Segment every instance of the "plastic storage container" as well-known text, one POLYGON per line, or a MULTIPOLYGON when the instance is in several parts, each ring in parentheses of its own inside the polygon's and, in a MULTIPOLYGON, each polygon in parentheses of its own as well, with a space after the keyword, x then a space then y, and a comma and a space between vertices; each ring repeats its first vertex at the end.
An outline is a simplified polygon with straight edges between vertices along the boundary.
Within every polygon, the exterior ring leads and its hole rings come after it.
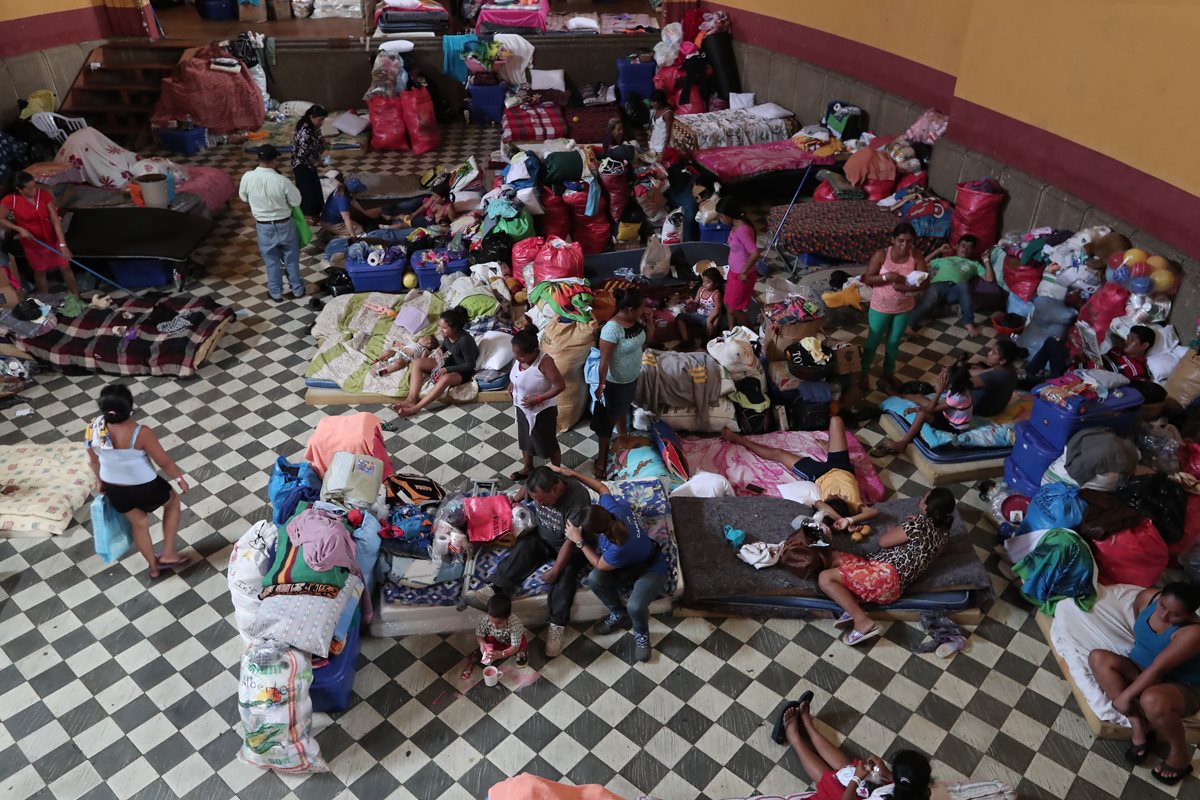
POLYGON ((640 82, 618 81, 617 85, 619 100, 624 103, 635 95, 639 96, 642 100, 648 101, 653 93, 655 88, 652 82, 640 82))
POLYGON ((1005 460, 1004 473, 1005 483, 1014 491, 1027 497, 1034 496, 1041 484, 1040 477, 1036 479, 1026 473, 1016 459, 1010 457, 1005 460))
POLYGON ((501 123, 505 107, 505 99, 508 86, 502 83, 497 85, 468 85, 467 90, 470 98, 469 115, 471 124, 501 123))
POLYGON ((724 244, 727 243, 732 227, 721 223, 702 223, 699 225, 700 233, 700 241, 724 244))
MULTIPOLYGON (((461 273, 465 274, 469 272, 470 263, 467 258, 448 261, 440 270, 438 266, 422 266, 423 256, 430 251, 420 250, 412 254, 411 265, 417 276, 419 289, 430 291, 439 291, 443 275, 453 273, 461 273)), ((443 249, 435 251, 445 253, 443 249)))
POLYGON ((195 127, 186 130, 166 128, 157 128, 156 132, 161 145, 167 151, 190 155, 198 153, 206 148, 206 129, 201 127, 195 127))
POLYGON ((356 672, 356 663, 360 648, 360 618, 357 612, 352 623, 342 652, 330 659, 326 665, 313 670, 313 679, 310 689, 310 695, 313 711, 325 713, 340 712, 348 708, 356 672))
POLYGON ((618 83, 652 85, 656 69, 656 62, 652 59, 645 61, 633 61, 627 58, 619 58, 617 61, 618 83))
POLYGON ((355 259, 347 258, 345 264, 346 271, 350 278, 356 292, 363 292, 374 291, 388 293, 404 293, 403 278, 405 263, 403 259, 376 266, 370 266, 366 262, 355 259))
POLYGON ((230 21, 238 19, 238 5, 237 0, 196 0, 196 7, 199 14, 202 19, 213 21, 230 21))
POLYGON ((1040 483, 1045 471, 1061 454, 1062 450, 1055 448, 1044 440, 1036 428, 1027 421, 1022 421, 1016 425, 1013 451, 1007 459, 1013 461, 1015 466, 1020 467, 1020 474, 1036 485, 1040 483))

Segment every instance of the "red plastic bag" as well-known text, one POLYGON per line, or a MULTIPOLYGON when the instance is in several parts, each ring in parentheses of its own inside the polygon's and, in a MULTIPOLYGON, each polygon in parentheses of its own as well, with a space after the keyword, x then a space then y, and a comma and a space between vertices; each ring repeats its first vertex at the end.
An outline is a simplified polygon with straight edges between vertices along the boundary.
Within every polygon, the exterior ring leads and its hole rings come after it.
POLYGON ((1123 583, 1146 587, 1154 586, 1169 562, 1168 548, 1153 523, 1148 519, 1132 529, 1118 532, 1102 540, 1092 542, 1098 567, 1098 582, 1108 585, 1123 583))
POLYGON ((570 236, 570 212, 563 198, 546 185, 541 188, 541 202, 543 209, 543 214, 540 218, 542 227, 542 234, 547 238, 556 237, 564 239, 570 236))
POLYGON ((410 150, 406 135, 405 124, 400 98, 378 96, 370 99, 368 104, 371 133, 370 148, 375 151, 398 150, 410 150))
POLYGON ((813 200, 822 202, 829 201, 836 201, 837 198, 830 182, 826 180, 821 183, 814 191, 813 196, 813 200))
POLYGON ((1004 284, 1012 294, 1027 302, 1032 302, 1042 278, 1043 268, 1032 266, 1023 266, 1015 259, 1006 258, 1003 268, 1004 284))
POLYGON ((956 244, 963 235, 971 234, 977 239, 976 252, 985 253, 997 242, 1000 208, 1006 196, 996 183, 997 192, 981 191, 971 187, 980 182, 972 182, 968 183, 959 183, 956 193, 950 241, 952 245, 956 244))
POLYGON ((895 191, 899 191, 907 188, 911 186, 928 186, 928 175, 927 171, 921 170, 919 171, 907 174, 898 179, 895 187, 895 191))
POLYGON ((609 211, 606 199, 601 197, 597 213, 591 216, 575 215, 572 221, 572 238, 581 245, 584 254, 593 254, 603 252, 608 246, 612 237, 612 222, 609 216, 609 211))
POLYGON ((419 88, 403 92, 400 96, 405 125, 408 131, 414 154, 420 154, 439 148, 441 144, 441 137, 431 96, 427 88, 419 88))
POLYGON ((585 213, 588 197, 588 192, 585 188, 584 190, 570 190, 563 193, 562 199, 570 210, 571 216, 582 215, 585 213))
POLYGON ((1200 541, 1200 495, 1187 494, 1187 503, 1183 537, 1177 542, 1168 545, 1169 556, 1173 559, 1177 559, 1200 541))
POLYGON ((1126 313, 1126 308, 1130 293, 1128 289, 1114 282, 1107 283, 1083 305, 1078 316, 1078 321, 1084 323, 1093 329, 1099 341, 1103 341, 1113 319, 1126 313))
POLYGON ((867 179, 861 187, 864 191, 867 199, 877 202, 889 196, 895 191, 896 181, 891 179, 867 179))
POLYGON ((488 543, 509 533, 512 529, 512 502, 504 495, 465 497, 463 502, 467 523, 467 533, 469 541, 477 543, 488 543))
POLYGON ((680 66, 672 65, 665 67, 659 67, 654 74, 653 83, 654 88, 662 91, 666 94, 669 104, 673 107, 678 106, 681 92, 677 85, 678 81, 684 74, 680 66))
POLYGON ((557 237, 549 237, 538 253, 534 265, 535 285, 546 280, 583 277, 584 252, 579 242, 569 243, 557 237))
POLYGON ((617 174, 600 174, 600 181, 608 200, 610 216, 613 222, 618 222, 622 218, 629 199, 629 183, 627 174, 623 173, 617 174))
POLYGON ((530 237, 514 244, 511 252, 512 270, 513 278, 525 287, 525 275, 526 267, 534 264, 538 253, 545 243, 545 239, 541 237, 530 237))
POLYGON ((676 114, 680 116, 708 112, 708 106, 699 86, 692 86, 689 98, 687 102, 683 102, 682 96, 676 104, 676 114))

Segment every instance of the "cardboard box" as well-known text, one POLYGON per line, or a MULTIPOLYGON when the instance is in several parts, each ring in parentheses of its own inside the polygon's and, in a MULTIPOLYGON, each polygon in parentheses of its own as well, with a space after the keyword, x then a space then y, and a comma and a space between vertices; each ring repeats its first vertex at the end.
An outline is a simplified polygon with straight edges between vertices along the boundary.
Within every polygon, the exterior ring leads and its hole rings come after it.
POLYGON ((292 18, 291 0, 266 0, 268 13, 269 18, 273 20, 286 20, 292 18))
POLYGON ((859 345, 851 343, 844 343, 833 348, 833 372, 838 375, 851 375, 859 373, 861 369, 862 350, 859 345))
POLYGON ((824 327, 824 317, 801 322, 782 325, 776 325, 766 322, 763 332, 763 351, 769 361, 776 361, 785 360, 787 347, 804 338, 811 336, 820 336, 824 327))
POLYGON ((267 21, 267 0, 257 0, 257 4, 244 3, 239 0, 238 11, 238 20, 245 22, 263 22, 267 21))

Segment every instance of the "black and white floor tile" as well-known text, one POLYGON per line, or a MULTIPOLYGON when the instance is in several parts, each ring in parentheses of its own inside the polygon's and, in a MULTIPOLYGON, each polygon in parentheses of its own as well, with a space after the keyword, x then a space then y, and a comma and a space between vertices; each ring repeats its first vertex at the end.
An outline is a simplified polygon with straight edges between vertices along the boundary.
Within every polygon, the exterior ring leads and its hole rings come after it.
MULTIPOLYGON (((1023 798, 1171 797, 1151 780, 1148 768, 1129 769, 1121 760, 1122 744, 1093 740, 1026 605, 997 572, 986 527, 976 526, 976 544, 992 572, 999 600, 971 636, 970 649, 947 661, 908 651, 921 631, 898 623, 863 651, 838 644, 829 622, 657 617, 652 623, 655 654, 649 664, 632 664, 629 643, 573 626, 563 656, 547 664, 535 653, 540 680, 518 691, 460 685, 457 675, 472 637, 461 635, 364 640, 351 709, 335 716, 317 715, 317 737, 331 773, 283 777, 238 762, 237 668, 241 649, 223 572, 232 542, 266 512, 264 489, 276 454, 298 457, 317 419, 345 409, 305 406, 302 374, 313 349, 307 333, 316 315, 302 302, 269 302, 247 210, 235 202, 200 255, 205 271, 198 287, 245 311, 195 380, 129 380, 147 421, 197 485, 186 497, 182 537, 203 561, 180 576, 149 583, 136 554, 106 568, 96 557, 84 523, 53 540, 0 539, 0 798, 100 798, 307 800, 319 798, 483 798, 491 783, 523 771, 606 785, 620 796, 688 800, 798 791, 809 785, 795 756, 770 741, 768 721, 780 701, 812 687, 820 722, 854 752, 888 753, 905 744, 931 754, 939 778, 1001 778, 1014 784, 1023 798)), ((398 463, 441 479, 505 474, 517 463, 511 413, 505 406, 448 407, 407 424, 388 438, 398 463)), ((0 444, 76 439, 107 377, 42 374, 26 396, 32 415, 0 410, 0 444)), ((443 150, 423 156, 337 153, 339 168, 417 171, 473 153, 483 158, 496 146, 496 131, 450 126, 443 150)), ((907 339, 902 360, 904 378, 921 378, 962 349, 981 349, 943 321, 907 339)), ((909 497, 926 490, 921 475, 901 458, 879 466, 890 490, 909 497)), ((563 436, 567 464, 581 464, 594 456, 594 444, 582 429, 563 436)), ((239 175, 251 159, 230 146, 194 157, 239 175)), ((318 280, 316 251, 304 255, 309 281, 318 280)), ((848 340, 862 335, 861 327, 834 333, 848 340)), ((1197 797, 1193 780, 1177 796, 1197 797)), ((878 441, 879 430, 866 430, 864 441, 878 441)))

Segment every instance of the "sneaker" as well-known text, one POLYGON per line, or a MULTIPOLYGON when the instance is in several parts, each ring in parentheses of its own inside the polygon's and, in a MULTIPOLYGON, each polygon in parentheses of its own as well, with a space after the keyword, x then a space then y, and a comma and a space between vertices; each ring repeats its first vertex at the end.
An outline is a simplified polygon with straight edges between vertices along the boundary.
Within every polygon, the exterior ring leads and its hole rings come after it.
POLYGON ((481 611, 486 612, 489 602, 495 594, 495 589, 490 586, 486 586, 478 590, 472 590, 467 592, 464 597, 465 602, 471 607, 481 611))
POLYGON ((650 638, 648 634, 640 634, 634 633, 635 650, 634 651, 635 659, 640 662, 646 662, 650 659, 651 653, 651 649, 650 638))
POLYGON ((564 626, 551 623, 548 627, 545 645, 545 654, 547 658, 555 658, 561 653, 565 632, 564 626))
POLYGON ((283 294, 275 294, 269 293, 269 297, 272 301, 279 302, 283 300, 283 294))
POLYGON ((301 299, 306 296, 306 287, 301 287, 297 289, 294 289, 292 294, 295 299, 301 299))
POLYGON ((596 633, 600 635, 607 635, 619 629, 629 629, 631 626, 631 619, 625 614, 610 613, 605 619, 596 624, 595 629, 596 633))

